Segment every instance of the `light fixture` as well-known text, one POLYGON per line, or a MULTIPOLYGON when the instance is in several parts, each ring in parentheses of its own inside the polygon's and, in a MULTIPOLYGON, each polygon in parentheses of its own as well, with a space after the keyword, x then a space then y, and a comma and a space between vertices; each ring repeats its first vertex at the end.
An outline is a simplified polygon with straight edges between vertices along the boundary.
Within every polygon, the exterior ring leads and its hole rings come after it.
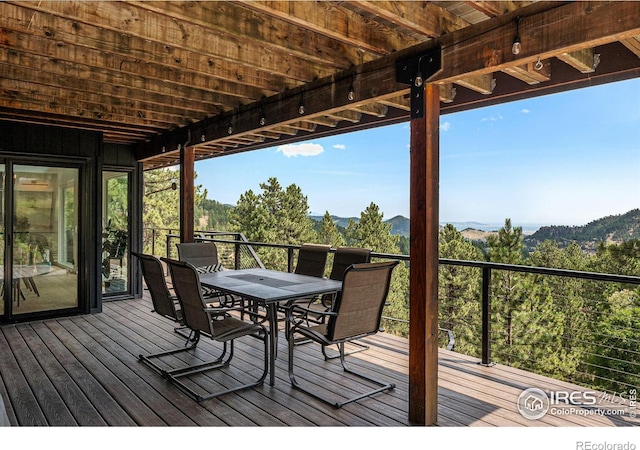
POLYGON ((228 124, 227 132, 230 136, 233 132, 233 127, 231 123, 228 124))
POLYGON ((355 98, 355 94, 354 83, 356 75, 354 74, 352 74, 352 78, 348 93, 347 97, 349 101, 353 101, 355 98))
POLYGON ((519 26, 521 18, 519 16, 515 18, 516 24, 516 34, 514 38, 512 48, 512 52, 514 55, 518 55, 521 51, 521 43, 519 33, 519 26))
POLYGON ((300 115, 301 115, 305 114, 304 99, 304 89, 301 94, 301 97, 298 111, 300 115))
POLYGON ((265 113, 263 108, 262 107, 260 111, 260 115, 259 122, 260 126, 264 126, 266 123, 266 118, 265 113))

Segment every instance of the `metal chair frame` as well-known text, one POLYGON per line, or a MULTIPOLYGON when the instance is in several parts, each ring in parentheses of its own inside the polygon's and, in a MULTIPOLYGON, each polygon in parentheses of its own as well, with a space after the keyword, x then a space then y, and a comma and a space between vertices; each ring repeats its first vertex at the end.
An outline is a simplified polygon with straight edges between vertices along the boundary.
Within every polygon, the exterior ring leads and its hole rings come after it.
POLYGON ((352 265, 345 272, 342 290, 335 302, 331 311, 316 313, 321 314, 327 319, 325 323, 313 326, 305 326, 306 321, 295 313, 307 313, 312 310, 299 306, 293 306, 288 312, 288 319, 291 325, 287 336, 288 340, 288 371, 290 380, 293 387, 337 408, 375 394, 395 388, 395 384, 382 381, 348 367, 345 360, 346 355, 344 344, 377 333, 379 329, 382 312, 389 289, 391 274, 398 261, 379 263, 367 263, 352 265), (345 372, 375 384, 379 387, 346 400, 338 401, 328 398, 315 391, 302 386, 295 377, 294 370, 294 361, 295 333, 299 333, 310 340, 320 344, 323 348, 329 345, 337 345, 339 350, 339 360, 345 372), (359 309, 352 304, 357 300, 354 291, 359 289, 351 285, 357 282, 357 273, 375 271, 379 273, 378 277, 379 285, 375 286, 377 290, 372 293, 371 303, 363 306, 359 309), (365 311, 378 315, 374 317, 356 316, 363 317, 362 324, 348 322, 349 318, 342 320, 341 313, 351 317, 358 311, 365 311), (353 334, 340 335, 340 333, 349 333, 353 329, 353 334))
MULTIPOLYGON (((211 305, 203 296, 198 274, 196 267, 188 262, 162 258, 169 268, 175 291, 183 312, 183 319, 186 326, 191 329, 194 335, 193 344, 181 351, 189 351, 195 348, 202 334, 223 345, 221 357, 211 361, 170 370, 159 369, 161 375, 185 393, 198 402, 262 384, 268 372, 268 331, 262 324, 255 322, 248 322, 232 316, 233 312, 242 313, 246 312, 242 306, 211 305), (264 342, 264 365, 261 375, 255 380, 213 393, 207 392, 203 394, 192 389, 182 378, 206 371, 228 367, 234 355, 234 340, 246 336, 257 338, 264 342)), ((153 368, 160 367, 152 363, 153 368)))

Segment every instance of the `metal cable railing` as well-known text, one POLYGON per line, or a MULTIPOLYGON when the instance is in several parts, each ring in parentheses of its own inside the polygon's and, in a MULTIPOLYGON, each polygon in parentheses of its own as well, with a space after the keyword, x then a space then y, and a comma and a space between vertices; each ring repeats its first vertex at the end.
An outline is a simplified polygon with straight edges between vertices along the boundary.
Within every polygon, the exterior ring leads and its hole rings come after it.
MULTIPOLYGON (((640 385, 640 303, 637 299, 640 277, 475 261, 440 259, 440 326, 443 333, 442 346, 453 347, 455 351, 479 357, 484 365, 499 363, 586 386, 618 392, 640 385), (450 287, 447 278, 455 267, 461 271, 453 273, 472 286, 450 287), (612 306, 613 300, 629 304, 612 306), (503 278, 514 285, 502 286, 503 278)), ((205 232, 199 232, 198 239, 216 242, 231 268, 261 267, 260 248, 283 253, 277 262, 282 266, 269 268, 293 271, 298 246, 247 241, 240 233, 205 232)), ((385 312, 383 326, 387 331, 406 336, 408 332, 408 317, 399 318, 385 312)), ((409 266, 409 255, 372 253, 372 259, 391 259, 403 261, 409 266)), ((179 239, 176 235, 167 235, 167 249, 171 239, 179 239)))

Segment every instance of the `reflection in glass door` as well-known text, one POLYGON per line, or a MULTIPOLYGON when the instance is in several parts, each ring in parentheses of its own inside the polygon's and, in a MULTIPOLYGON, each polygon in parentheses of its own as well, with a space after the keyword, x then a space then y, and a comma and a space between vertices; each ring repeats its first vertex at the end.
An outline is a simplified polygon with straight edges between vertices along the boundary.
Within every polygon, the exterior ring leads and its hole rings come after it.
POLYGON ((129 172, 109 171, 103 171, 103 219, 101 267, 102 271, 102 292, 105 296, 126 294, 129 289, 129 257, 130 239, 129 224, 130 176, 129 172))
POLYGON ((13 188, 12 281, 12 314, 16 315, 37 312, 78 307, 77 259, 78 209, 78 169, 40 166, 13 165, 13 188))

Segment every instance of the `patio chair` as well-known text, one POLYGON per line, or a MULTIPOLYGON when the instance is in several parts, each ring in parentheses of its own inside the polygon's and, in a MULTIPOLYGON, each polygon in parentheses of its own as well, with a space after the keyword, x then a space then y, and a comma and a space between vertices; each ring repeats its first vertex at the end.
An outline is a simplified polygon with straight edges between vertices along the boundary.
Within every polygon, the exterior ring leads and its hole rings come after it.
POLYGON ((241 312, 243 307, 229 306, 221 304, 212 305, 203 296, 198 273, 196 267, 187 262, 162 258, 169 268, 174 288, 182 309, 184 324, 194 332, 194 345, 184 351, 188 351, 196 346, 202 335, 210 337, 212 340, 223 344, 222 356, 212 361, 170 370, 161 370, 162 375, 181 390, 198 402, 217 397, 222 395, 262 384, 267 375, 268 367, 268 333, 265 327, 258 323, 241 320, 231 315, 234 311, 241 312), (234 355, 234 340, 246 336, 257 338, 263 341, 264 345, 263 369, 259 377, 252 381, 215 392, 199 393, 192 388, 193 383, 182 381, 183 377, 211 370, 225 368, 229 365, 234 355))
MULTIPOLYGON (((304 275, 319 277, 323 277, 325 269, 328 253, 331 248, 331 245, 306 243, 301 245, 298 253, 298 257, 294 273, 304 275)), ((317 298, 311 298, 307 299, 301 299, 294 302, 278 306, 280 312, 285 314, 284 319, 278 319, 286 321, 286 310, 294 304, 309 304, 315 301, 317 298)), ((288 327, 288 321, 284 326, 288 327)))
MULTIPOLYGON (((344 347, 345 343, 378 333, 383 309, 388 294, 392 272, 398 261, 355 264, 345 270, 342 285, 342 290, 333 303, 331 310, 320 313, 328 319, 322 324, 309 326, 305 320, 297 315, 298 312, 304 313, 304 308, 297 305, 292 307, 287 314, 292 329, 288 336, 288 371, 292 386, 338 408, 350 403, 393 388, 396 384, 383 382, 350 368, 346 364, 344 347), (323 348, 329 345, 338 345, 341 364, 345 372, 369 381, 379 387, 346 400, 334 401, 312 389, 301 386, 296 379, 294 373, 294 361, 295 333, 299 333, 310 340, 320 344, 323 348)), ((317 386, 324 389, 328 386, 317 386)))
POLYGON ((176 244, 178 252, 178 260, 188 262, 197 268, 195 269, 200 273, 215 272, 223 269, 218 257, 217 247, 214 242, 209 243, 197 242, 190 242, 188 243, 178 243, 176 244))
MULTIPOLYGON (((179 303, 177 297, 171 293, 167 285, 162 264, 160 260, 154 256, 135 252, 130 253, 140 261, 143 278, 151 296, 153 308, 152 312, 158 313, 160 315, 180 325, 173 329, 178 334, 188 339, 190 335, 184 332, 185 328, 179 303)), ((166 354, 168 352, 160 352, 162 353, 144 356, 144 358, 152 358, 166 354)))
POLYGON ((328 253, 330 249, 330 245, 304 243, 299 249, 297 263, 294 272, 298 274, 320 277, 324 276, 325 267, 328 253))
MULTIPOLYGON (((177 243, 178 256, 178 260, 188 262, 194 266, 198 273, 208 273, 223 270, 222 264, 219 261, 218 257, 217 246, 212 242, 210 243, 198 242, 188 243, 177 243)), ((243 304, 242 299, 228 295, 222 300, 228 303, 228 306, 239 305, 243 304)), ((219 297, 220 293, 207 287, 202 287, 204 297, 219 297)))
MULTIPOLYGON (((331 272, 328 278, 339 281, 342 281, 346 269, 354 264, 369 263, 370 261, 371 250, 366 248, 340 246, 342 247, 337 247, 334 257, 331 272)), ((308 302, 306 320, 310 323, 318 324, 324 322, 327 317, 320 313, 330 310, 335 294, 322 296, 316 301, 308 302)), ((370 347, 358 342, 351 343, 359 348, 351 351, 346 355, 366 350, 370 347)), ((322 349, 326 359, 333 359, 338 357, 338 355, 328 356, 324 348, 322 349)), ((296 342, 300 345, 310 341, 303 339, 296 342)))

